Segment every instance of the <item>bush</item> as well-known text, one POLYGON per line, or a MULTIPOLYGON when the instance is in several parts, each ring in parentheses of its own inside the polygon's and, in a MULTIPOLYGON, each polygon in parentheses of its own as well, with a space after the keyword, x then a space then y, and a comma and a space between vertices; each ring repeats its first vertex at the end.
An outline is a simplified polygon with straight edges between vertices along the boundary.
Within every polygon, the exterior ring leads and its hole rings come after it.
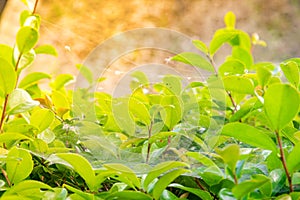
MULTIPOLYGON (((1 119, 0 123, 1 161, 1 199, 204 199, 299 199, 300 167, 299 101, 299 76, 300 58, 292 58, 284 61, 277 66, 270 62, 255 63, 252 56, 253 45, 266 45, 256 35, 250 36, 243 31, 235 28, 235 15, 229 11, 224 18, 226 27, 216 31, 208 47, 200 40, 191 41, 200 53, 184 52, 176 55, 171 59, 211 72, 209 78, 202 82, 192 82, 183 88, 180 77, 173 75, 166 75, 160 83, 151 84, 143 72, 132 72, 131 95, 117 98, 102 92, 92 92, 84 87, 73 91, 65 87, 75 78, 67 74, 62 74, 53 79, 49 74, 38 72, 29 73, 20 81, 20 75, 24 69, 30 66, 39 53, 57 55, 55 49, 49 45, 36 46, 39 36, 40 16, 35 13, 36 4, 26 0, 29 9, 20 14, 20 28, 17 34, 15 47, 0 44, 0 91, 1 119), (230 44, 232 52, 219 67, 213 60, 220 47, 225 44, 230 44), (43 78, 50 81, 50 91, 41 90, 39 83, 43 78), (73 105, 73 99, 77 101, 78 105, 73 105)), ((92 73, 87 67, 80 65, 80 73, 93 85, 92 73)))

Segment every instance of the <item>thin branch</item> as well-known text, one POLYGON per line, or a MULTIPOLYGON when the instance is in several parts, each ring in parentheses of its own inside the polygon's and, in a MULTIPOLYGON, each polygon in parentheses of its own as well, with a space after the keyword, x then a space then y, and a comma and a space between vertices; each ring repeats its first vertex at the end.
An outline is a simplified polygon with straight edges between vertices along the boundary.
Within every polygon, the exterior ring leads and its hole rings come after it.
POLYGON ((152 135, 151 131, 152 133, 152 125, 153 125, 152 121, 151 121, 148 131, 148 144, 147 149, 146 162, 148 165, 150 158, 151 144, 150 142, 149 142, 152 135))
POLYGON ((206 55, 209 60, 209 61, 213 67, 214 71, 216 76, 218 77, 218 74, 215 63, 212 57, 208 54, 206 55))
POLYGON ((6 172, 2 167, 1 170, 1 171, 7 182, 10 187, 11 185, 11 183, 6 172))
POLYGON ((280 158, 284 169, 287 177, 289 186, 290 192, 293 192, 293 188, 291 176, 288 171, 288 170, 285 157, 282 144, 282 141, 278 131, 275 131, 277 141, 279 146, 280 152, 280 158))
POLYGON ((233 114, 234 113, 237 111, 237 105, 234 100, 230 92, 228 91, 225 92, 227 93, 234 108, 233 114))
POLYGON ((7 106, 9 95, 8 93, 5 97, 5 98, 2 111, 0 123, 0 134, 3 132, 2 127, 3 129, 3 124, 6 117, 6 112, 7 106))
POLYGON ((34 9, 32 13, 33 14, 37 13, 36 12, 37 7, 38 3, 39 0, 36 0, 35 2, 34 9))

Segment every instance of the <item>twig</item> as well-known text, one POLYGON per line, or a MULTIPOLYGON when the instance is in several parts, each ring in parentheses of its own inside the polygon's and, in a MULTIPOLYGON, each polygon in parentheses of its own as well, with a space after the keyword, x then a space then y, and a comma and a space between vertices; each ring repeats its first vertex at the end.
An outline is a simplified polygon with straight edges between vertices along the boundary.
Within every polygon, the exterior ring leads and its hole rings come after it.
POLYGON ((291 176, 288 171, 285 157, 283 149, 282 144, 281 138, 278 131, 275 131, 277 141, 279 146, 280 152, 280 158, 284 169, 287 177, 289 186, 290 192, 293 192, 293 188, 291 176))

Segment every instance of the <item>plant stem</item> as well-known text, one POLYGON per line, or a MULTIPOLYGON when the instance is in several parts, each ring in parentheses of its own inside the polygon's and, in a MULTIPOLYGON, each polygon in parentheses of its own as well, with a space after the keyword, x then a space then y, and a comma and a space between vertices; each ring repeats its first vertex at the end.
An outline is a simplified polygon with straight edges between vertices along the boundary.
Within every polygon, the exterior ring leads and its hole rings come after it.
POLYGON ((204 191, 207 191, 201 184, 199 180, 196 178, 195 177, 195 181, 199 188, 204 191))
POLYGON ((37 13, 36 12, 37 6, 39 0, 36 0, 35 2, 34 9, 32 13, 33 14, 37 13))
POLYGON ((11 186, 11 183, 6 172, 2 167, 1 170, 1 171, 6 180, 8 185, 11 186))
POLYGON ((292 183, 291 176, 288 171, 285 157, 282 145, 282 141, 278 131, 275 131, 277 141, 279 146, 280 152, 280 158, 284 169, 287 177, 289 186, 290 192, 293 192, 293 187, 292 183))
POLYGON ((148 165, 150 158, 150 153, 151 147, 151 143, 149 142, 152 135, 151 133, 152 131, 152 125, 153 125, 152 121, 151 121, 148 131, 148 144, 147 149, 146 162, 148 165))
POLYGON ((212 57, 208 54, 206 55, 209 60, 209 61, 213 67, 215 75, 218 76, 218 74, 215 63, 212 57))
POLYGON ((6 117, 6 112, 8 100, 9 95, 8 93, 5 97, 5 98, 2 111, 0 123, 0 134, 3 132, 2 127, 3 129, 3 124, 6 117))
POLYGON ((237 106, 230 92, 228 91, 225 92, 228 94, 228 95, 232 104, 234 106, 233 115, 237 110, 237 106))

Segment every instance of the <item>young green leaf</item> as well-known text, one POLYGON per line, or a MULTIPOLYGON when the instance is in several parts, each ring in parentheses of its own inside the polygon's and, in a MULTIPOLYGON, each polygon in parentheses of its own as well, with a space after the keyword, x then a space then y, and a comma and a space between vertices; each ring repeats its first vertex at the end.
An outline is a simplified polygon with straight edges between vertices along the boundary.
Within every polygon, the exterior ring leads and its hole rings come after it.
POLYGON ((208 48, 205 43, 199 40, 193 40, 192 42, 194 46, 200 50, 202 52, 207 55, 209 53, 208 48))
POLYGON ((251 65, 252 67, 253 62, 253 58, 249 51, 244 48, 243 48, 239 46, 234 46, 232 50, 232 58, 236 59, 240 61, 245 65, 247 69, 250 69, 251 65))
POLYGON ((155 200, 158 200, 160 197, 164 189, 173 181, 179 176, 184 173, 190 172, 189 170, 185 169, 176 169, 169 172, 167 173, 162 176, 156 183, 153 190, 153 196, 155 200))
POLYGON ((39 80, 44 79, 50 79, 51 77, 50 75, 42 72, 35 72, 31 73, 27 75, 21 80, 19 84, 19 88, 21 88, 25 89, 33 85, 37 84, 39 80))
POLYGON ((6 167, 6 169, 7 175, 12 185, 20 182, 29 176, 33 169, 33 163, 31 155, 28 151, 14 147, 9 151, 9 152, 7 156, 6 167))
POLYGON ((195 66, 201 69, 203 69, 209 71, 214 71, 213 67, 210 62, 209 62, 204 58, 200 55, 195 53, 189 52, 186 52, 178 54, 173 57, 172 56, 172 60, 177 61, 190 65, 195 66))
POLYGON ((88 67, 81 64, 77 64, 76 67, 79 71, 82 76, 87 80, 90 85, 92 85, 94 81, 94 76, 91 70, 91 69, 88 68, 88 67))
POLYGON ((23 26, 25 27, 20 28, 17 34, 16 39, 17 46, 20 53, 21 54, 25 53, 32 49, 38 41, 39 35, 36 29, 33 28, 28 26, 23 26))
POLYGON ((223 160, 225 164, 227 164, 230 170, 234 173, 235 173, 236 165, 240 157, 240 150, 239 145, 235 144, 231 144, 222 149, 216 149, 216 152, 220 155, 223 160))
POLYGON ((30 110, 39 105, 39 102, 34 100, 32 100, 31 96, 25 90, 17 88, 10 94, 8 102, 7 111, 8 114, 13 114, 22 113, 30 110))
POLYGON ((2 44, 0 44, 0 58, 5 60, 9 63, 11 64, 12 62, 13 49, 9 46, 2 44))
POLYGON ((227 12, 224 18, 224 21, 227 28, 229 28, 234 29, 235 27, 235 22, 236 18, 233 12, 227 12))
POLYGON ((219 67, 218 71, 221 76, 232 75, 240 75, 245 73, 245 65, 240 61, 236 59, 232 59, 225 62, 219 67))
POLYGON ((268 117, 272 129, 278 131, 285 127, 289 122, 291 122, 298 112, 299 111, 300 99, 298 91, 293 87, 289 85, 285 84, 272 84, 265 93, 264 98, 264 109, 267 117, 268 117))
POLYGON ((74 80, 74 77, 72 75, 68 74, 59 74, 56 78, 50 85, 54 90, 59 90, 66 85, 70 83, 74 80))
POLYGON ((265 149, 271 150, 275 152, 277 152, 277 147, 273 140, 266 134, 262 131, 256 128, 249 125, 236 122, 232 123, 229 123, 224 126, 221 133, 223 135, 233 137, 247 144, 248 144, 265 149))
POLYGON ((57 56, 58 54, 55 48, 51 45, 43 45, 36 47, 34 50, 36 54, 46 54, 50 55, 57 56))
POLYGON ((300 81, 300 75, 299 68, 296 62, 292 61, 288 61, 288 62, 280 64, 280 67, 288 81, 292 84, 293 84, 297 89, 300 81))
POLYGON ((271 76, 272 78, 272 74, 270 70, 263 66, 257 66, 256 68, 256 72, 259 85, 261 85, 263 87, 268 84, 268 81, 269 83, 271 76))
POLYGON ((54 121, 55 117, 54 113, 51 111, 47 109, 38 109, 33 112, 30 118, 30 124, 31 124, 38 128, 39 132, 41 132, 43 131, 50 126, 53 121, 54 121))
POLYGON ((235 30, 219 29, 220 30, 216 31, 210 43, 210 48, 209 46, 211 56, 213 56, 222 45, 228 42, 229 42, 236 37, 238 37, 239 31, 235 30))
POLYGON ((223 81, 225 89, 225 90, 239 93, 244 94, 254 94, 254 85, 251 79, 241 76, 227 76, 225 77, 224 77, 223 81))
POLYGON ((4 59, 0 57, 0 72, 1 70, 0 77, 0 94, 1 92, 5 95, 6 95, 12 92, 15 87, 17 79, 17 77, 16 72, 15 72, 13 67, 9 62, 4 59))

